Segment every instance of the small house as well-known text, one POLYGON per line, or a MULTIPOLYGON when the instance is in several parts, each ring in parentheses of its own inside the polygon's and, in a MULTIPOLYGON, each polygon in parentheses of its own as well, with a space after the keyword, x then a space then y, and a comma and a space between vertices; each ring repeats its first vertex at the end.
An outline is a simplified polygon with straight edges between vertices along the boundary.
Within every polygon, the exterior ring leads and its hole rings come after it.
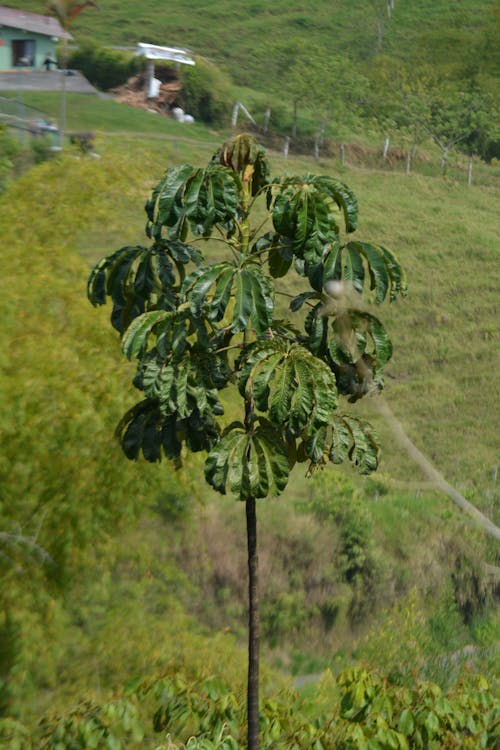
POLYGON ((27 69, 42 69, 47 58, 56 60, 56 44, 60 38, 72 38, 70 34, 64 31, 58 20, 51 17, 0 6, 0 71, 27 69))

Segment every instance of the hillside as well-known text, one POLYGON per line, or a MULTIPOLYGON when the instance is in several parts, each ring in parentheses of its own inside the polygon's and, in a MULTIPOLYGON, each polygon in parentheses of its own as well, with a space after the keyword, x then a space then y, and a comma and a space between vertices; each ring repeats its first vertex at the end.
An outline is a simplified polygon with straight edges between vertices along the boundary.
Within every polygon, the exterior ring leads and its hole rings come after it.
MULTIPOLYGON (((99 10, 90 9, 79 16, 73 26, 75 37, 89 35, 105 45, 134 45, 139 41, 192 48, 195 53, 211 58, 230 73, 235 82, 260 90, 269 86, 268 65, 274 44, 284 41, 291 44, 302 41, 313 47, 318 44, 330 55, 342 55, 359 63, 368 62, 379 52, 407 62, 438 64, 445 67, 475 58, 485 50, 485 40, 494 24, 490 11, 498 5, 498 0, 463 0, 453 3, 442 0, 395 0, 391 18, 387 18, 387 3, 383 0, 357 0, 353 3, 342 0, 320 0, 307 9, 299 2, 255 0, 251 3, 217 0, 209 4, 180 0, 173 5, 147 0, 140 4, 129 2, 116 3, 108 1, 99 4, 99 10)), ((46 5, 40 0, 11 0, 10 6, 41 13, 46 5)))

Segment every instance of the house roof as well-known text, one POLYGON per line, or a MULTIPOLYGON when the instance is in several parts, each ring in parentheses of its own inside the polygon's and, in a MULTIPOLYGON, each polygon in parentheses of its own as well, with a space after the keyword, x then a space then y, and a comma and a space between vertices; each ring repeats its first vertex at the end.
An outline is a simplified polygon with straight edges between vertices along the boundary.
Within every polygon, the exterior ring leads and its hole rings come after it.
POLYGON ((47 36, 61 38, 66 37, 71 40, 71 35, 63 30, 62 26, 56 18, 23 11, 3 6, 0 6, 0 26, 14 28, 29 32, 47 36))

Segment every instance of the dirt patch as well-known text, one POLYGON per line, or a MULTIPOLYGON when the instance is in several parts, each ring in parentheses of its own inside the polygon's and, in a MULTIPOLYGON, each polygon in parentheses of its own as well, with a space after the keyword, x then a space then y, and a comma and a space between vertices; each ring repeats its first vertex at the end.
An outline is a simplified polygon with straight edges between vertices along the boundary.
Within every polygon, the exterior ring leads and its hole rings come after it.
POLYGON ((132 77, 123 85, 112 90, 112 93, 116 101, 147 110, 152 110, 161 114, 169 115, 172 110, 179 105, 179 98, 181 90, 181 84, 175 71, 158 68, 155 71, 155 78, 161 81, 158 97, 149 99, 146 95, 146 75, 142 72, 132 77))

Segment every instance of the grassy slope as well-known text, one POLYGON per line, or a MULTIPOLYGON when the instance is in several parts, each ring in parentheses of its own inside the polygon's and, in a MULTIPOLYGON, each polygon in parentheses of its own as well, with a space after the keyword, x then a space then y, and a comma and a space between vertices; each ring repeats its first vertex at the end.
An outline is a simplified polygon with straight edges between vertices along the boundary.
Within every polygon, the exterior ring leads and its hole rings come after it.
MULTIPOLYGON (((320 44, 333 54, 341 53, 360 60, 369 59, 376 49, 376 31, 375 14, 370 0, 358 0, 352 3, 341 0, 319 0, 308 9, 299 2, 255 0, 248 2, 229 0, 216 0, 209 4, 196 0, 179 0, 174 4, 159 4, 154 0, 145 0, 141 3, 108 0, 100 4, 99 12, 90 9, 81 14, 73 26, 75 34, 91 35, 104 44, 134 45, 139 41, 188 47, 225 65, 237 82, 262 88, 266 79, 267 44, 281 40, 307 39, 311 44, 320 44)), ((392 19, 384 22, 384 52, 407 59, 419 55, 418 47, 425 37, 445 30, 451 38, 444 60, 437 44, 431 42, 428 53, 444 64, 460 60, 464 42, 473 42, 486 10, 493 4, 495 0, 463 0, 459 3, 450 3, 445 0, 422 0, 418 3, 407 0, 397 0, 392 19)), ((43 13, 45 4, 39 0, 11 0, 12 7, 43 13)))

